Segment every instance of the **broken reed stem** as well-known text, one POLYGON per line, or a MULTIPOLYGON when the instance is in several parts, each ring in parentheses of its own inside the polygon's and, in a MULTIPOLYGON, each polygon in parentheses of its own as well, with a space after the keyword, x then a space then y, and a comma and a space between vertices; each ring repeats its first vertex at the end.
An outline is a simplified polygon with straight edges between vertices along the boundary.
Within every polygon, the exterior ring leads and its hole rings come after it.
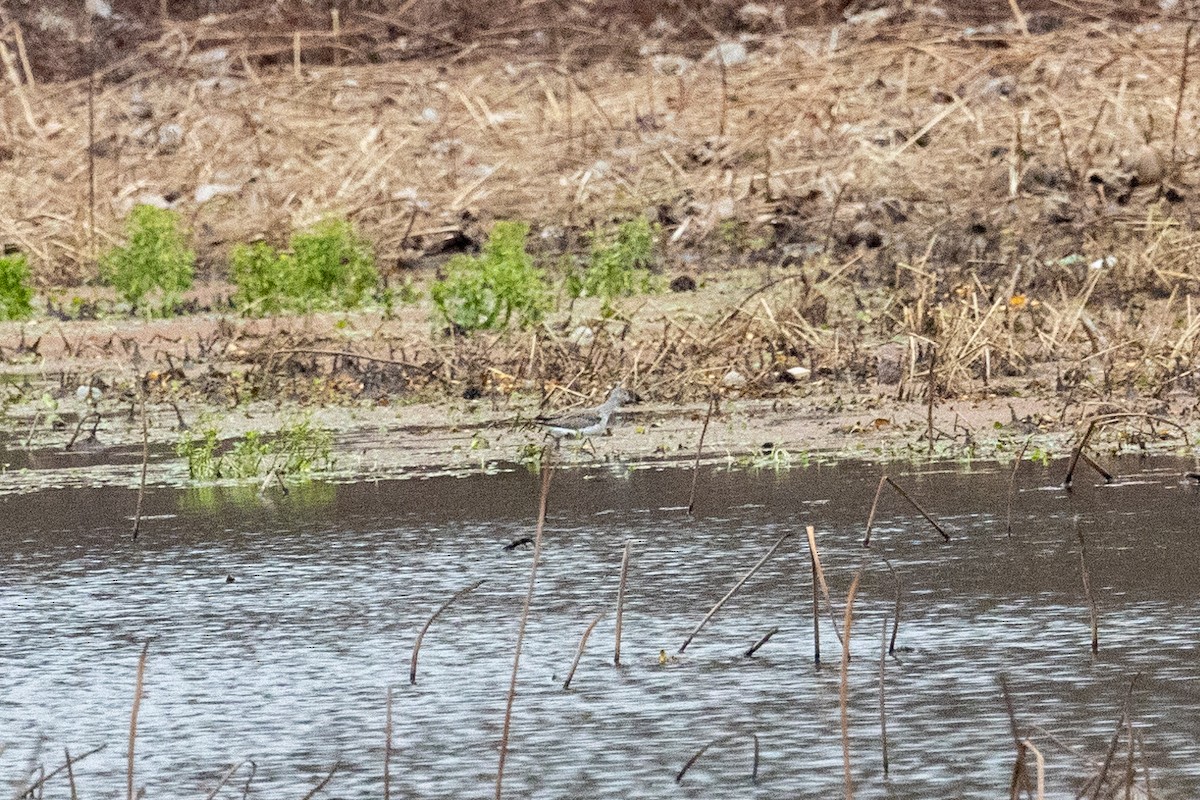
POLYGON ((869 547, 871 533, 873 525, 877 502, 884 483, 889 485, 904 499, 948 542, 951 537, 934 518, 888 475, 884 474, 881 478, 868 520, 867 530, 863 542, 863 547, 869 547))
POLYGON ((410 684, 416 684, 418 655, 424 637, 435 620, 451 605, 459 599, 473 591, 485 582, 482 578, 473 584, 458 591, 440 606, 426 622, 415 641, 410 663, 410 684))
POLYGON ((596 626, 606 615, 603 611, 589 624, 582 636, 578 646, 576 655, 566 678, 563 684, 563 690, 568 689, 575 673, 580 663, 585 650, 587 641, 596 626))
POLYGON ((1070 488, 1072 482, 1075 469, 1086 445, 1099 421, 1093 418, 1090 422, 1082 438, 1072 453, 1068 468, 1063 484, 1065 488, 1070 488))
POLYGON ((135 689, 130 718, 127 755, 127 800, 134 800, 135 796, 134 787, 134 772, 135 750, 138 717, 144 684, 144 674, 150 642, 149 638, 144 645, 139 658, 135 683, 135 689))
POLYGON ((813 621, 814 663, 819 667, 820 663, 819 604, 819 583, 821 582, 820 567, 815 544, 814 526, 807 526, 806 531, 809 545, 812 579, 813 621))
POLYGON ((1121 731, 1125 724, 1125 720, 1131 712, 1132 693, 1135 685, 1140 676, 1140 672, 1135 674, 1128 685, 1122 707, 1122 712, 1119 716, 1117 724, 1100 771, 1095 778, 1095 782, 1089 800, 1098 800, 1118 744, 1121 731))
POLYGON ((1170 166, 1172 174, 1176 170, 1177 162, 1177 145, 1179 124, 1187 85, 1190 42, 1196 23, 1191 23, 1186 30, 1182 52, 1179 83, 1177 97, 1176 107, 1174 112, 1171 135, 1170 166))
POLYGON ((787 539, 794 535, 790 531, 784 533, 749 571, 718 601, 690 634, 680 647, 678 652, 682 653, 698 633, 729 599, 758 571, 783 543, 787 539))
POLYGON ((618 591, 615 628, 614 653, 614 666, 620 666, 620 657, 623 622, 623 611, 629 563, 631 552, 631 542, 627 540, 624 547, 618 591))
POLYGON ((1027 448, 1032 438, 1028 436, 1017 453, 1010 476, 1009 486, 1007 496, 1006 519, 1006 530, 1007 536, 1011 537, 1012 531, 1012 512, 1015 493, 1015 482, 1020 465, 1027 448))
POLYGON ((145 390, 140 393, 140 410, 142 433, 142 463, 132 531, 132 539, 136 541, 139 533, 145 494, 148 465, 148 426, 145 390))
POLYGON ((1091 632, 1091 651, 1094 655, 1098 653, 1098 609, 1091 589, 1089 572, 1086 561, 1086 552, 1083 534, 1078 525, 1078 516, 1075 521, 1076 532, 1080 546, 1080 559, 1082 579, 1085 595, 1089 605, 1091 632))
POLYGON ((40 789, 47 781, 66 770, 71 788, 73 800, 75 796, 73 765, 77 764, 92 755, 105 749, 108 744, 102 744, 76 757, 72 757, 68 750, 64 749, 66 760, 64 764, 49 772, 42 775, 21 793, 18 797, 22 798, 33 797, 41 794, 40 789))
POLYGON ((248 762, 243 761, 235 764, 227 770, 217 784, 206 797, 205 800, 213 800, 218 793, 241 767, 248 762))
POLYGON ((551 462, 551 450, 544 446, 542 456, 542 479, 538 513, 535 531, 534 546, 527 592, 520 619, 502 730, 495 790, 495 800, 501 800, 503 772, 507 756, 513 706, 515 701, 518 672, 524 637, 536 582, 536 576, 541 554, 542 540, 547 508, 548 495, 553 474, 553 466, 551 462))
POLYGON ((341 762, 336 762, 327 774, 309 793, 304 796, 303 800, 310 800, 328 785, 336 772, 341 766, 341 762))
POLYGON ((72 763, 72 759, 68 748, 64 748, 65 763, 65 767, 67 774, 71 800, 77 800, 77 792, 72 763))
POLYGON ((1037 800, 1044 800, 1045 796, 1045 765, 1044 758, 1040 750, 1028 739, 1023 739, 1022 744, 1025 748, 1033 752, 1036 760, 1036 794, 1037 800))
POLYGON ((1100 465, 1086 452, 1081 452, 1081 456, 1082 460, 1102 477, 1106 483, 1110 483, 1114 480, 1114 476, 1100 465))
MULTIPOLYGON (((811 558, 814 564, 815 578, 815 584, 819 585, 831 617, 832 626, 840 643, 843 635, 837 625, 830 593, 824 575, 815 539, 815 530, 813 526, 807 526, 806 530, 811 558)), ((814 591, 814 615, 819 605, 816 601, 814 591)), ((817 662, 819 665, 819 652, 817 652, 817 662)), ((814 631, 817 626, 814 622, 814 631)))
MULTIPOLYGON (((687 772, 709 748, 715 745, 730 741, 740 734, 730 734, 713 740, 701 747, 685 764, 675 778, 676 783, 680 783, 687 772)), ((756 734, 752 732, 748 734, 752 739, 754 748, 751 780, 756 783, 760 757, 760 747, 759 740, 756 734)))
POLYGON ((1016 800, 1019 793, 1019 785, 1024 787, 1026 794, 1030 794, 1026 764, 1025 746, 1020 735, 1016 719, 1014 707, 1006 676, 1002 673, 998 678, 1010 727, 1010 732, 1016 748, 1016 755, 1010 787, 1010 800, 1016 800))
POLYGON ((861 568, 855 574, 848 592, 843 622, 842 653, 839 688, 839 699, 845 795, 846 800, 853 800, 854 792, 851 771, 848 708, 848 670, 850 659, 850 638, 853 615, 853 606, 862 574, 861 568))
POLYGON ((894 580, 895 584, 895 600, 893 621, 891 637, 888 645, 887 652, 890 655, 894 654, 896 641, 901 613, 901 582, 898 573, 891 564, 889 560, 885 558, 881 558, 894 580))
POLYGON ((882 764, 885 777, 889 776, 889 761, 887 743, 886 708, 885 699, 885 669, 886 657, 889 652, 887 642, 888 619, 885 614, 882 627, 881 652, 879 662, 879 699, 882 764))
POLYGON ((714 410, 717 394, 714 392, 711 396, 698 444, 694 461, 691 487, 687 514, 690 516, 693 514, 698 477, 698 468, 707 429, 714 410))
POLYGON ((868 517, 865 536, 862 545, 869 548, 871 533, 878 503, 887 478, 887 474, 883 474, 880 479, 873 500, 868 517))
POLYGON ((744 657, 751 657, 759 649, 763 646, 779 631, 779 627, 774 627, 757 642, 744 653, 744 657))
POLYGON ((385 744, 383 768, 383 800, 390 800, 390 757, 392 750, 393 722, 393 689, 390 685, 387 690, 386 701, 385 726, 385 744))

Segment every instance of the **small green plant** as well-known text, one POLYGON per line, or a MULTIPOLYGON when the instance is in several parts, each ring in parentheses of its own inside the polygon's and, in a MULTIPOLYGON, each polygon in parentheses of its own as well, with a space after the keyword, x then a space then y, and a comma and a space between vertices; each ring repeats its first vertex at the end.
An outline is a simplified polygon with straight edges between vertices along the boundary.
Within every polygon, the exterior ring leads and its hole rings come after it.
POLYGON ((28 318, 32 313, 32 303, 33 291, 28 284, 30 276, 26 257, 22 254, 19 253, 0 257, 0 320, 16 320, 28 318))
POLYGON ((280 252, 266 243, 238 244, 230 253, 230 275, 237 288, 233 300, 243 313, 261 315, 288 310, 305 311, 324 308, 350 309, 361 305, 374 289, 378 280, 374 256, 369 244, 357 234, 349 221, 329 218, 304 231, 294 233, 290 240, 290 252, 280 252))
POLYGON ((654 289, 650 270, 655 264, 655 238, 658 228, 642 216, 621 224, 613 234, 604 235, 598 232, 591 234, 592 249, 588 266, 581 276, 573 272, 568 278, 567 291, 573 297, 589 296, 602 298, 602 315, 610 316, 615 312, 613 301, 617 298, 648 292, 654 289))
POLYGON ((447 264, 445 278, 433 284, 430 291, 435 306, 446 322, 465 332, 506 328, 514 319, 520 327, 527 327, 540 321, 551 308, 552 300, 542 271, 536 267, 524 244, 530 228, 527 224, 501 220, 495 224, 479 257, 456 256, 447 264))
POLYGON ((328 430, 314 426, 309 420, 282 427, 274 436, 269 437, 257 431, 250 431, 238 439, 222 453, 218 453, 221 444, 217 427, 211 423, 199 430, 198 434, 181 439, 176 446, 176 453, 187 460, 190 477, 195 480, 246 479, 272 474, 280 476, 303 475, 331 466, 332 435, 328 430))
POLYGON ((179 295, 192 285, 195 254, 188 246, 186 233, 182 229, 176 212, 149 205, 138 205, 133 208, 126 220, 127 245, 110 250, 100 258, 101 277, 116 289, 120 296, 137 310, 149 295, 156 294, 161 303, 157 310, 164 314, 170 314, 178 303, 179 295))

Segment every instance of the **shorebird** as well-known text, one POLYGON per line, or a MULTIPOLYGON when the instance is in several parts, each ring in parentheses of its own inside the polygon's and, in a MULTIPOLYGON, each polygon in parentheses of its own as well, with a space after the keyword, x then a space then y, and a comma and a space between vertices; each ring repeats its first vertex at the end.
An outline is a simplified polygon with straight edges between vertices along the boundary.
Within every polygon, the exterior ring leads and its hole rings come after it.
POLYGON ((571 413, 554 417, 536 417, 535 422, 546 430, 547 434, 561 441, 562 437, 586 438, 590 441, 590 437, 603 434, 608 428, 611 417, 622 404, 634 400, 633 395, 619 384, 611 390, 605 402, 595 409, 571 413))

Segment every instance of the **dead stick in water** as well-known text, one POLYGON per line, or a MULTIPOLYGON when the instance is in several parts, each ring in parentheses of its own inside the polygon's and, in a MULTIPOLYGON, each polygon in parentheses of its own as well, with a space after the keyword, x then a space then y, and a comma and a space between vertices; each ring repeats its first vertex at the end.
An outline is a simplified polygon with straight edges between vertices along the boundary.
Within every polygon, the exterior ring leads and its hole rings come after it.
POLYGON ((882 764, 885 777, 889 776, 889 761, 887 743, 886 710, 885 697, 885 669, 886 657, 888 653, 887 638, 888 620, 885 614, 882 628, 881 653, 879 663, 879 698, 882 764))
POLYGON ((878 503, 887 478, 887 474, 883 474, 880 479, 873 500, 868 517, 865 536, 862 545, 867 548, 870 543, 870 538, 878 503))
MULTIPOLYGON (((675 778, 676 783, 680 783, 688 770, 699 760, 708 749, 715 745, 730 741, 740 734, 730 734, 713 740, 701 747, 685 764, 675 778)), ((759 763, 760 747, 758 738, 755 733, 749 733, 754 745, 753 763, 751 776, 752 782, 756 782, 759 763)))
POLYGON ((1071 486, 1075 469, 1080 458, 1087 443, 1098 423, 1098 419, 1092 419, 1090 422, 1082 438, 1072 453, 1067 472, 1063 484, 1067 489, 1071 486))
POLYGON ((385 744, 383 770, 383 794, 384 800, 390 800, 390 757, 392 750, 393 722, 393 689, 390 685, 387 690, 386 701, 385 728, 385 744))
POLYGON ((677 652, 682 653, 698 633, 729 599, 758 571, 783 543, 787 539, 792 536, 792 532, 786 532, 781 536, 760 560, 729 590, 724 597, 719 600, 689 635, 677 652))
POLYGON ((623 611, 628 570, 631 551, 631 543, 628 539, 625 544, 619 583, 616 614, 614 653, 614 665, 620 666, 620 659, 623 617, 623 611))
POLYGON ((1098 800, 1119 741, 1121 731, 1125 724, 1126 716, 1131 713, 1132 692, 1137 681, 1140 677, 1140 672, 1134 675, 1127 688, 1122 708, 1122 712, 1118 719, 1116 727, 1100 771, 1095 779, 1094 787, 1091 794, 1091 800, 1098 800))
POLYGON ((71 800, 77 800, 77 793, 76 786, 72 764, 72 759, 68 749, 64 747, 65 763, 67 774, 71 800))
POLYGON ((150 642, 149 638, 145 643, 139 659, 136 676, 134 697, 131 712, 128 737, 127 760, 127 800, 134 800, 134 762, 138 715, 143 692, 144 680, 144 674, 150 642))
POLYGON ((901 613, 901 582, 898 573, 887 558, 880 558, 887 567, 895 582, 895 603, 891 637, 888 645, 887 652, 890 656, 894 654, 896 641, 901 613))
POLYGON ((1080 545, 1080 561, 1083 586, 1086 598, 1089 604, 1091 635, 1091 651, 1094 655, 1098 653, 1098 609, 1091 589, 1089 572, 1086 561, 1086 552, 1083 534, 1078 525, 1078 517, 1075 519, 1076 532, 1080 545))
POLYGON ((525 631, 536 583, 536 576, 541 554, 542 540, 547 508, 548 495, 553 474, 550 448, 544 447, 542 457, 542 480, 538 514, 535 531, 534 546, 527 592, 520 619, 501 737, 499 759, 496 779, 495 798, 501 800, 503 772, 507 757, 509 736, 511 726, 512 710, 515 700, 520 659, 525 631))
MULTIPOLYGON (((842 635, 837 625, 830 593, 825 579, 815 538, 815 530, 813 526, 807 526, 806 530, 811 558, 813 562, 815 575, 814 586, 819 585, 831 617, 832 626, 840 643, 842 635)), ((816 614, 819 606, 814 595, 814 614, 816 614)), ((816 658, 819 665, 819 651, 816 658)), ((816 625, 814 621, 814 632, 816 633, 816 625)))
POLYGON ((76 757, 72 757, 68 750, 64 749, 66 760, 64 764, 40 777, 28 786, 19 797, 33 797, 46 782, 65 770, 68 775, 69 782, 74 788, 73 765, 77 764, 92 755, 105 749, 108 744, 102 744, 76 757))
POLYGON ((846 800, 853 800, 854 794, 851 770, 849 735, 848 700, 848 671, 850 659, 850 639, 853 614, 853 605, 858 589, 862 573, 861 569, 856 572, 849 589, 847 597, 843 623, 842 650, 839 690, 839 700, 841 727, 841 737, 843 754, 844 790, 846 800))
POLYGON ((335 762, 327 774, 302 800, 310 800, 329 784, 337 770, 341 767, 341 762, 335 762))
POLYGON ((1104 479, 1106 483, 1110 483, 1114 480, 1114 476, 1100 465, 1090 456, 1085 452, 1081 452, 1081 457, 1084 462, 1091 467, 1104 479))
POLYGON ((698 468, 707 429, 714 410, 717 396, 715 392, 710 397, 710 401, 703 425, 697 448, 693 466, 693 471, 690 495, 687 513, 690 517, 693 514, 698 477, 698 468))
POLYGON ((1025 452, 1032 438, 1028 436, 1023 443, 1014 460, 1014 465, 1010 475, 1010 479, 1007 497, 1006 520, 1006 533, 1010 538, 1012 533, 1012 512, 1015 493, 1015 480, 1025 452))
POLYGON ((568 689, 584 653, 588 639, 596 626, 606 615, 603 611, 589 624, 582 636, 578 646, 576 655, 563 685, 563 689, 568 689))
POLYGON ((433 623, 449 606, 462 597, 476 589, 486 581, 481 579, 473 584, 458 591, 438 608, 425 624, 419 634, 414 644, 410 665, 410 684, 416 684, 418 655, 424 637, 433 623))
POLYGON ((1010 786, 1010 800, 1017 800, 1021 786, 1025 791, 1027 796, 1031 796, 1031 789, 1029 785, 1026 763, 1026 749, 1020 734, 1015 714, 1015 710, 1005 674, 1001 673, 998 678, 1010 727, 1010 733, 1013 739, 1016 750, 1016 760, 1014 764, 1010 786))
POLYGON ((751 657, 759 649, 763 646, 779 631, 779 627, 774 627, 757 642, 744 653, 744 657, 751 657))
POLYGON ((1045 766, 1044 758, 1041 752, 1032 742, 1027 739, 1022 739, 1023 746, 1034 753, 1036 761, 1037 769, 1036 775, 1037 791, 1036 796, 1038 800, 1044 800, 1045 796, 1045 782, 1044 778, 1045 766))
POLYGON ((932 516, 928 513, 901 487, 893 480, 888 476, 886 480, 909 504, 921 514, 942 537, 946 541, 950 541, 950 536, 932 516))
POLYGON ((247 763, 246 760, 235 764, 227 770, 215 786, 206 797, 205 800, 213 800, 218 793, 241 767, 247 763))
POLYGON ((148 426, 145 391, 141 391, 140 396, 140 411, 142 427, 142 460, 138 492, 136 503, 132 534, 132 539, 136 541, 139 533, 144 500, 148 467, 148 426))

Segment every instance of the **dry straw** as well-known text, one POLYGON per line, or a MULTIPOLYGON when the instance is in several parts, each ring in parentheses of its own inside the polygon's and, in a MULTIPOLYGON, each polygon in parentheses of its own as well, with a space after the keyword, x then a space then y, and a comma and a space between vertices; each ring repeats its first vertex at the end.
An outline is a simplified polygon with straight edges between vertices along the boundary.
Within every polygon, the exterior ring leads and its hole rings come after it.
POLYGON ((473 591, 485 582, 481 579, 457 592, 444 602, 429 618, 415 640, 410 661, 410 684, 415 684, 417 679, 417 669, 419 653, 424 637, 436 619, 448 608, 459 599, 473 591))

